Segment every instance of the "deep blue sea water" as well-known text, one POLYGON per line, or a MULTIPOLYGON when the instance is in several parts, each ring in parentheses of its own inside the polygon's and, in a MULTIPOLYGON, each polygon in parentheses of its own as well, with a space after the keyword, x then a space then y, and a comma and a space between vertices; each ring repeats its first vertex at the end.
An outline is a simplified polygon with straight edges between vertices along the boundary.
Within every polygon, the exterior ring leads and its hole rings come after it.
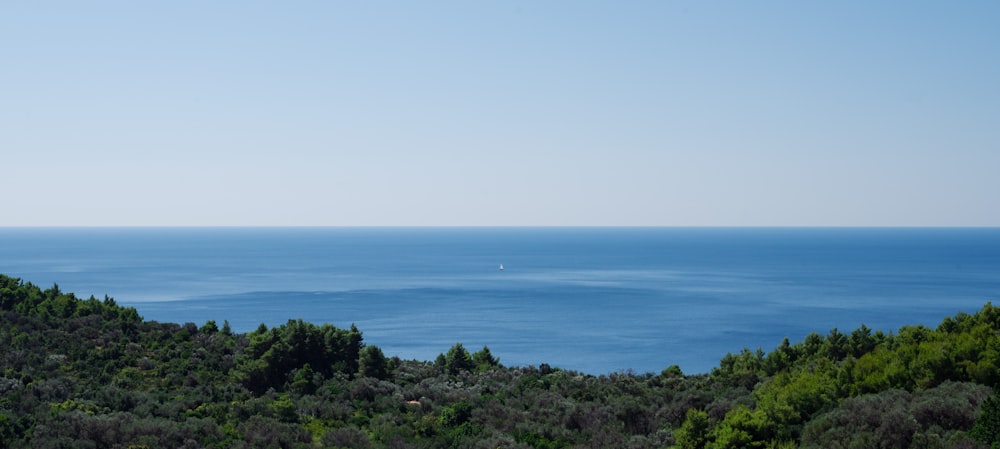
POLYGON ((272 327, 294 318, 346 327, 355 322, 367 342, 406 359, 431 360, 458 341, 473 351, 485 345, 507 365, 550 365, 597 374, 629 369, 657 372, 674 363, 688 373, 708 372, 724 354, 749 347, 771 350, 786 336, 795 342, 814 330, 824 335, 834 326, 847 333, 862 324, 890 332, 905 324, 935 325, 959 311, 974 312, 988 301, 1000 299, 1000 228, 195 228, 0 228, 0 272, 43 287, 58 283, 61 289, 82 297, 107 295, 138 310, 145 319, 183 323, 228 320, 236 332, 253 330, 262 322, 272 327))

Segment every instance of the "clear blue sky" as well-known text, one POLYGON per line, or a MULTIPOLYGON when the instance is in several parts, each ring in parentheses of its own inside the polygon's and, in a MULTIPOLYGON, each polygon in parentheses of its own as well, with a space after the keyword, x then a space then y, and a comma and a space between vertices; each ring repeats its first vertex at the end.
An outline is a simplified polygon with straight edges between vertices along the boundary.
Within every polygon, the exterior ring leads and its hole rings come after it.
POLYGON ((1000 226, 1000 2, 795 2, 545 1, 447 2, 47 1, 3 2, 0 11, 0 226, 120 225, 346 225, 963 226, 1000 226))

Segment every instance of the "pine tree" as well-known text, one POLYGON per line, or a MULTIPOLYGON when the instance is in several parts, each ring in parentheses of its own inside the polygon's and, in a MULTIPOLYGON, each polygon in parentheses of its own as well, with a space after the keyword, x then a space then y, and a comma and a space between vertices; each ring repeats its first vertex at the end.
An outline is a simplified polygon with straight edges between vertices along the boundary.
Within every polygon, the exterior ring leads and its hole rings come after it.
POLYGON ((384 380, 389 377, 388 361, 381 350, 378 346, 365 346, 361 351, 359 363, 359 374, 363 377, 369 377, 384 380))
POLYGON ((446 371, 450 374, 455 375, 462 371, 470 371, 475 368, 475 364, 469 352, 463 347, 462 343, 456 343, 448 352, 445 357, 446 361, 446 371))
POLYGON ((499 366, 499 359, 493 356, 487 346, 485 346, 479 351, 472 354, 472 359, 477 371, 485 371, 495 367, 499 366))

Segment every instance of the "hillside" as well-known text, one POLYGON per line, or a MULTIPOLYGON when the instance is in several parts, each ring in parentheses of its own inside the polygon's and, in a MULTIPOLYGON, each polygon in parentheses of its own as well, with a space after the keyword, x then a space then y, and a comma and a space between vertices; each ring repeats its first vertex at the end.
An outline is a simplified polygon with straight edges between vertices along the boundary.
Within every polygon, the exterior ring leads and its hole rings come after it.
POLYGON ((944 319, 936 329, 911 325, 887 335, 862 326, 846 334, 835 329, 794 343, 786 339, 770 351, 744 349, 724 357, 710 374, 689 376, 673 365, 658 373, 621 372, 592 376, 548 366, 506 367, 485 347, 471 352, 458 343, 430 362, 387 357, 378 347, 364 344, 361 331, 292 320, 283 325, 242 334, 232 332, 227 323, 180 324, 145 321, 134 308, 120 307, 110 297, 81 299, 54 286, 46 289, 0 274, 0 447, 19 448, 565 448, 688 448, 793 447, 816 448, 981 448, 999 440, 1000 398, 991 392, 1000 377, 1000 309, 988 303, 975 314, 960 313, 944 319))

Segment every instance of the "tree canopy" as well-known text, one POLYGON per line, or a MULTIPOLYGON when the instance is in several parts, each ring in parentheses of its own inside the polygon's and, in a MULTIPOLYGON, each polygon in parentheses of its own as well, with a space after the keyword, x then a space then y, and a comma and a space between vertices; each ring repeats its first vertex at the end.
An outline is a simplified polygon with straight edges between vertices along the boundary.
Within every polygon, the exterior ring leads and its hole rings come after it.
POLYGON ((905 326, 892 333, 875 332, 863 325, 854 330, 813 333, 796 343, 786 338, 769 351, 746 348, 724 356, 710 374, 686 375, 673 365, 656 374, 624 371, 595 376, 546 365, 504 367, 486 346, 472 354, 458 342, 432 362, 387 357, 379 347, 364 344, 360 330, 294 319, 274 328, 262 325, 250 333, 234 333, 227 323, 160 323, 143 320, 134 308, 120 306, 110 297, 80 299, 54 285, 45 289, 0 274, 0 448, 337 448, 341 447, 454 448, 744 448, 972 448, 997 446, 1000 400, 994 390, 1000 374, 1000 310, 989 303, 975 313, 958 313, 935 327, 905 326))

